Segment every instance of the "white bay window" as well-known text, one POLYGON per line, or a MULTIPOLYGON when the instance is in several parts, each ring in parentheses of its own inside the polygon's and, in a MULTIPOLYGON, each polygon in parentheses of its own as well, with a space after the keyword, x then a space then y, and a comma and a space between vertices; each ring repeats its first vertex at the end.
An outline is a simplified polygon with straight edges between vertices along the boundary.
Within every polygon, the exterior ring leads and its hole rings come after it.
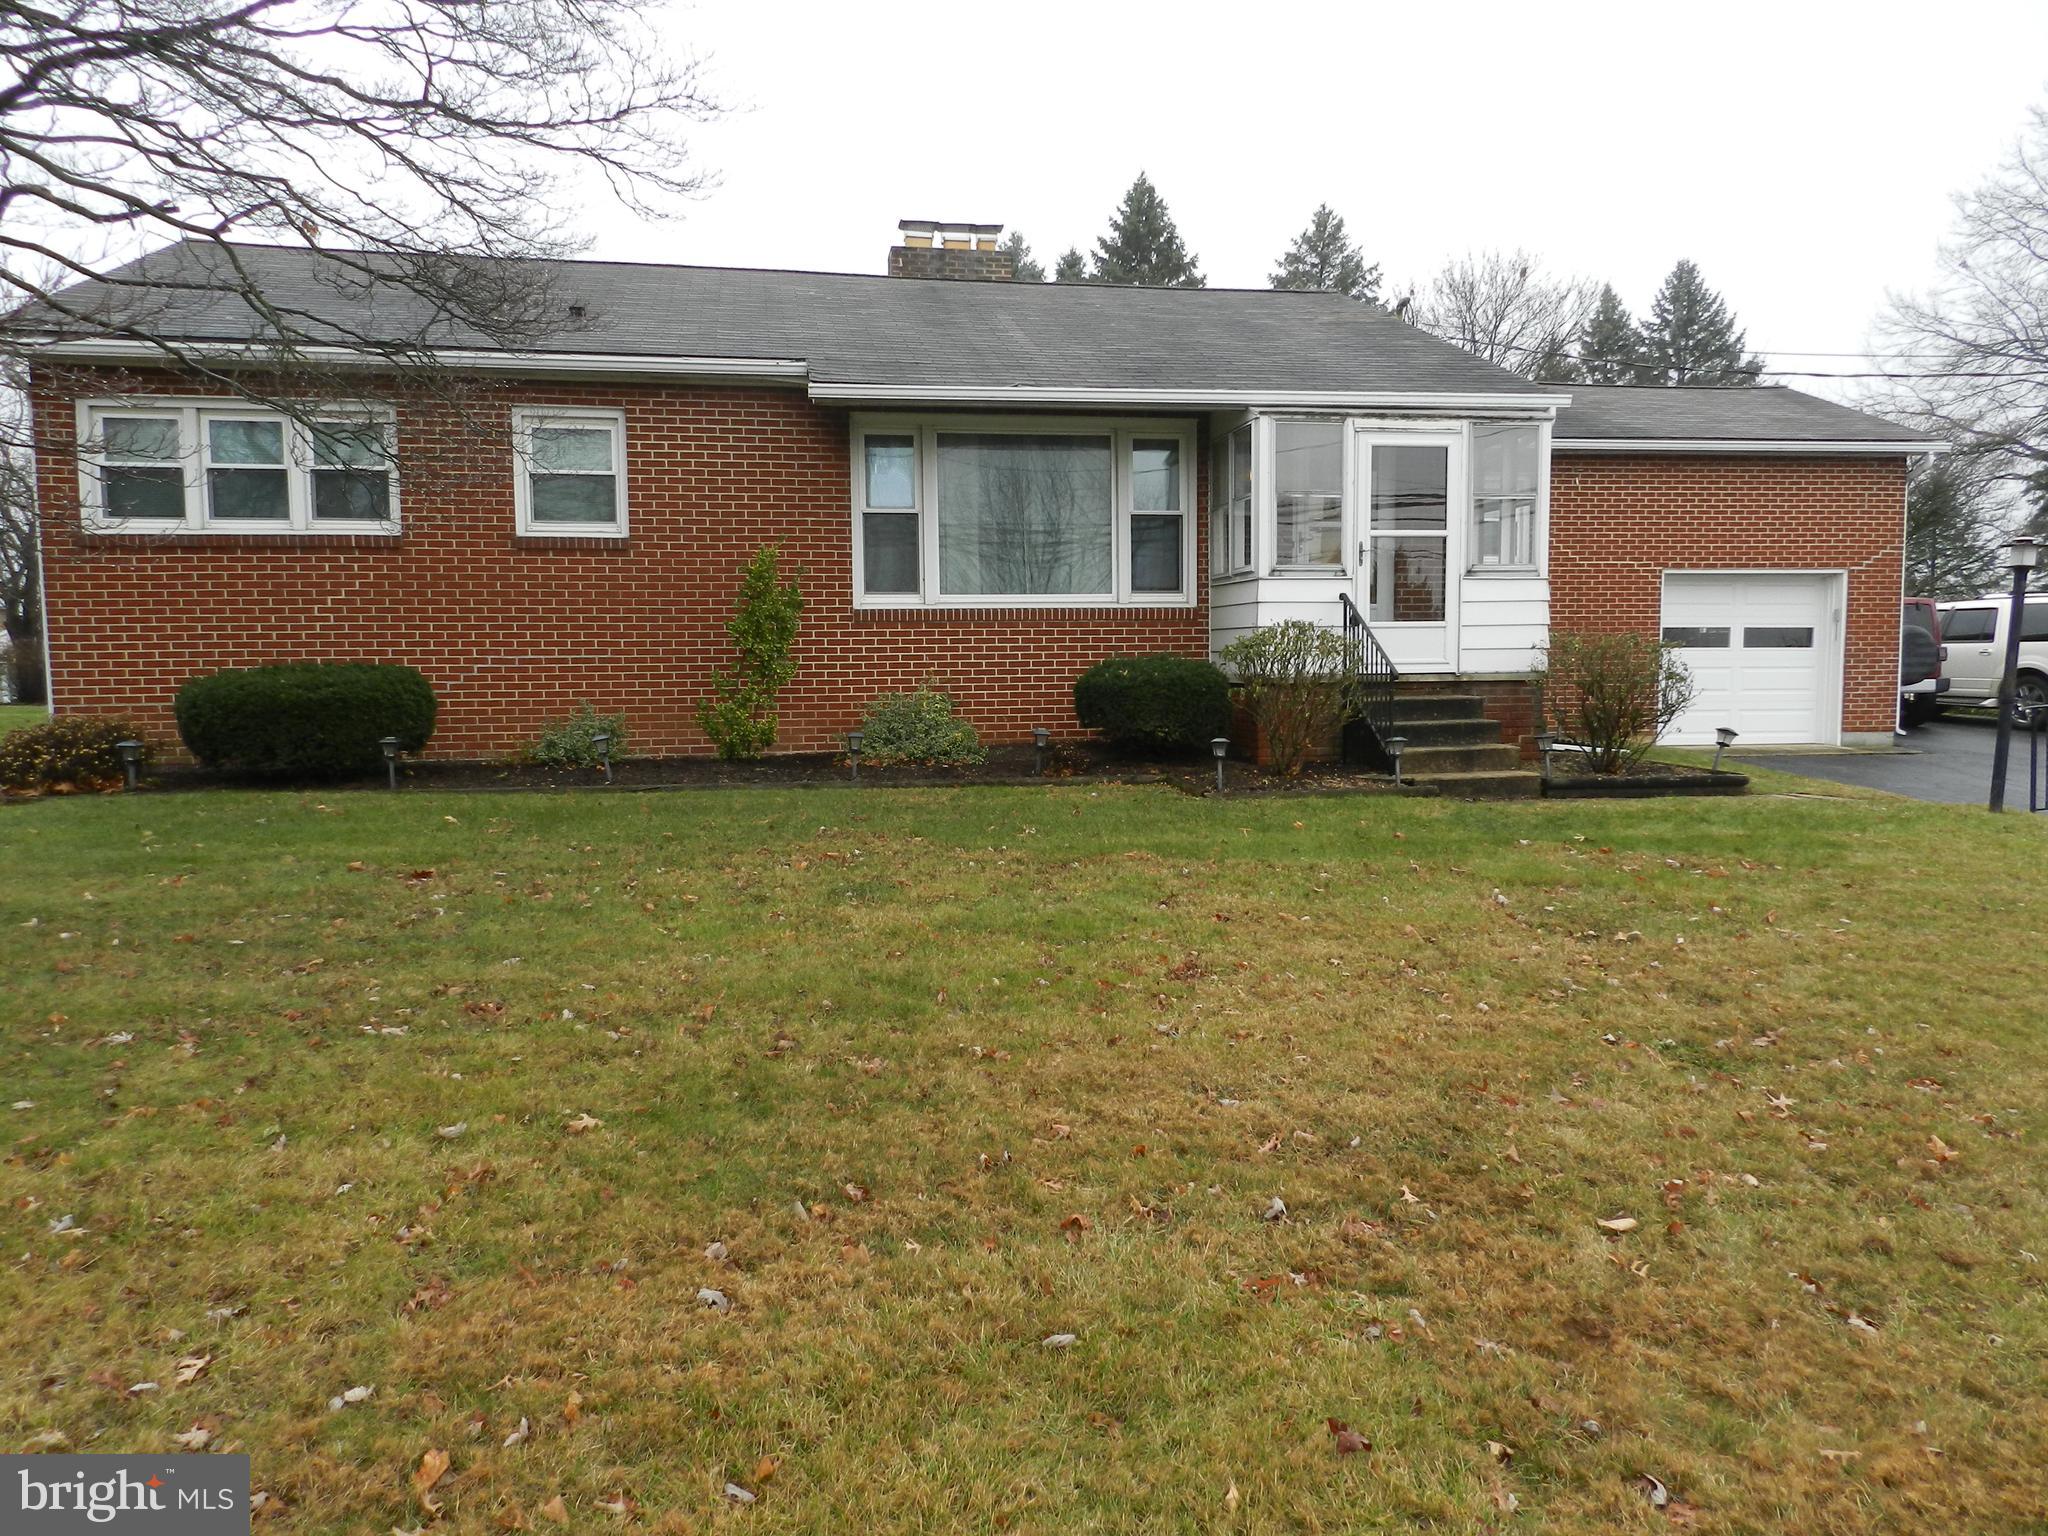
POLYGON ((1192 602, 1192 430, 1180 424, 964 417, 940 420, 860 419, 853 426, 853 474, 856 601, 866 606, 1090 606, 1192 602))
POLYGON ((395 430, 388 412, 350 408, 302 416, 221 401, 140 403, 87 402, 80 407, 81 489, 88 526, 102 532, 385 533, 397 531, 395 430))

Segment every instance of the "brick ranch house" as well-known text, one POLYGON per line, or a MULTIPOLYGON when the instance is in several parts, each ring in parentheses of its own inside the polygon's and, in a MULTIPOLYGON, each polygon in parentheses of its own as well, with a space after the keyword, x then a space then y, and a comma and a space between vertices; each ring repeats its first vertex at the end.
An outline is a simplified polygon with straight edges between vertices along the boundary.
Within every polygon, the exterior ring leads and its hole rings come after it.
POLYGON ((247 307, 212 281, 218 251, 186 244, 144 258, 95 301, 117 308, 139 290, 196 366, 181 374, 139 344, 53 332, 33 372, 51 692, 58 713, 120 713, 175 750, 171 699, 187 677, 223 667, 298 659, 406 661, 427 673, 443 703, 433 754, 462 758, 515 751, 580 701, 626 714, 636 753, 707 753, 693 708, 730 652, 724 632, 743 562, 772 540, 803 573, 800 673, 782 701, 780 749, 832 748, 877 694, 935 680, 991 740, 1077 731, 1069 689, 1084 667, 1111 653, 1210 655, 1247 630, 1293 615, 1335 625, 1348 595, 1410 688, 1477 695, 1514 738, 1531 731, 1531 672, 1552 629, 1632 629, 1681 643, 1701 693, 1675 737, 1693 743, 1730 724, 1750 742, 1886 739, 1896 720, 1904 502, 1910 465, 1936 447, 1887 422, 1790 390, 1536 386, 1367 305, 1329 294, 1014 283, 989 226, 908 225, 884 276, 577 262, 552 273, 568 323, 545 345, 515 355, 439 330, 408 293, 364 291, 303 249, 237 247, 270 299, 367 334, 431 347, 460 377, 460 394, 388 392, 369 374, 320 431, 230 396, 205 374, 275 361, 247 307))

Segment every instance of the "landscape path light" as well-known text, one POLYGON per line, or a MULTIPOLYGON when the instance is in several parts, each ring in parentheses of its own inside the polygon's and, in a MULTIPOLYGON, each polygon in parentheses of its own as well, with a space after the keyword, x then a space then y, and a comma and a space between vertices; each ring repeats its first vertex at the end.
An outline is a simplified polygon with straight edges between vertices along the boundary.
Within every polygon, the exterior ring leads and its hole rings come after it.
POLYGON ((595 733, 591 738, 591 744, 598 752, 600 756, 606 783, 610 785, 613 781, 611 754, 612 735, 608 733, 595 733))
POLYGON ((1539 753, 1541 778, 1546 785, 1552 780, 1552 753, 1556 744, 1556 735, 1550 732, 1539 732, 1533 736, 1533 741, 1539 753))
POLYGON ((132 792, 138 788, 139 766, 144 747, 142 741, 131 739, 125 739, 115 743, 123 766, 126 789, 132 792))
POLYGON ((1739 733, 1731 728, 1723 726, 1716 729, 1716 748, 1711 771, 1717 772, 1721 771, 1722 756, 1726 749, 1734 743, 1739 733))
POLYGON ((1408 740, 1402 736, 1391 736, 1385 744, 1392 760, 1394 782, 1399 787, 1402 783, 1402 759, 1408 740))
POLYGON ((1039 727, 1032 730, 1034 752, 1034 775, 1043 776, 1046 754, 1050 738, 1049 728, 1039 727))
POLYGON ((1215 763, 1215 783, 1218 794, 1225 792, 1225 760, 1230 744, 1229 737, 1219 736, 1211 739, 1211 748, 1215 763))
POLYGON ((396 771, 399 754, 399 739, 395 736, 386 736, 380 739, 380 745, 386 766, 388 787, 393 790, 397 789, 396 771))
POLYGON ((859 780, 860 759, 863 736, 862 731, 852 731, 845 736, 852 781, 857 784, 859 780))
POLYGON ((2032 573, 2039 562, 2040 546, 2032 536, 2016 536, 2005 549, 2006 565, 2012 576, 2004 662, 1997 702, 1997 728, 1988 809, 2002 813, 2015 710, 2018 661, 2026 593, 2032 573))

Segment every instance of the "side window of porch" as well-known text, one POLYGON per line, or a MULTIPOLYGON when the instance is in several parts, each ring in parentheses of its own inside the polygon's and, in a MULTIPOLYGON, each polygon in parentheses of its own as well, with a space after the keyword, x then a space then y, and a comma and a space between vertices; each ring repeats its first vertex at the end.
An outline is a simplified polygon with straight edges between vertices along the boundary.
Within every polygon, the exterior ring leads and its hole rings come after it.
POLYGON ((1212 492, 1211 569, 1218 575, 1242 574, 1252 572, 1255 519, 1253 472, 1253 425, 1248 422, 1217 440, 1212 492))
POLYGON ((1470 567, 1475 570, 1534 570, 1537 564, 1537 513, 1540 478, 1539 434, 1536 426, 1475 426, 1473 430, 1472 505, 1470 567))

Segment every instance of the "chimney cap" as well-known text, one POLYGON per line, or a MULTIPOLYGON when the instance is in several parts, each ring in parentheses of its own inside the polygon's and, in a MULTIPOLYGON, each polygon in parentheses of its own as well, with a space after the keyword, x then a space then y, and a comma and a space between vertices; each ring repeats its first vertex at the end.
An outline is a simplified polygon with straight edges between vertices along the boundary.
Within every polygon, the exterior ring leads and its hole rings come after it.
POLYGON ((999 235, 1005 227, 1002 223, 981 223, 953 220, 904 219, 899 221, 899 230, 903 232, 930 233, 940 231, 959 232, 978 235, 999 235))

